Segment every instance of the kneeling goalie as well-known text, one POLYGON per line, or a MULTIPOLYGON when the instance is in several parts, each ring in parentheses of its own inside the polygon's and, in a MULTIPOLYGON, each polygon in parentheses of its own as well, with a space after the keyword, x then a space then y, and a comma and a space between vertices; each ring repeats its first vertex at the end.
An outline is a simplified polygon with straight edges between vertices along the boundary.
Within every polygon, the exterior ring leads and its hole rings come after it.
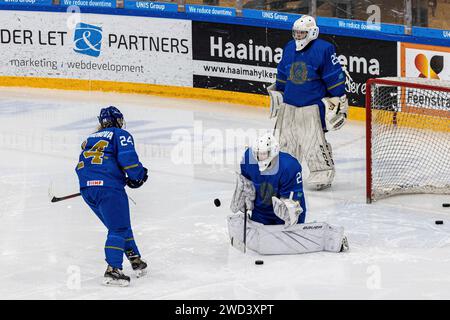
POLYGON ((243 248, 247 247, 261 254, 293 254, 323 251, 339 252, 348 250, 348 243, 342 227, 334 227, 324 222, 318 223, 304 223, 306 214, 306 208, 302 182, 302 168, 297 159, 287 153, 279 151, 279 144, 273 134, 269 133, 258 138, 253 147, 247 149, 240 165, 241 173, 237 173, 237 182, 230 208, 235 213, 242 212, 228 217, 228 230, 232 245, 238 248, 243 248), (250 214, 250 220, 246 220, 250 214))

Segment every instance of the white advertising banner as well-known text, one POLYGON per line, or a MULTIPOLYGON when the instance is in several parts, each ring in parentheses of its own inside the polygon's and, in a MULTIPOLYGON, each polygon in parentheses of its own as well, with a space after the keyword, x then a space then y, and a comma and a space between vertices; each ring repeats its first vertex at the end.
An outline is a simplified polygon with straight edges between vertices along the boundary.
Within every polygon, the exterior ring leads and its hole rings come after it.
POLYGON ((122 16, 103 15, 42 12, 0 11, 0 76, 59 78, 128 82, 192 87, 193 78, 192 63, 192 40, 191 21, 187 20, 122 16))
POLYGON ((406 77, 416 77, 433 79, 450 80, 450 47, 443 47, 417 44, 407 43, 400 43, 401 76, 406 77))
MULTIPOLYGON (((407 77, 450 81, 450 47, 445 47, 426 45, 407 43, 400 43, 400 76, 407 77)), ((404 95, 406 105, 410 107, 417 107, 422 113, 424 109, 441 111, 445 111, 447 118, 450 107, 450 97, 448 93, 437 90, 423 90, 415 88, 407 88, 404 95)), ((426 114, 434 115, 434 113, 428 113, 426 114)))
POLYGON ((194 69, 195 75, 228 78, 250 81, 257 81, 269 83, 272 83, 276 81, 276 77, 277 69, 275 68, 264 67, 248 65, 227 63, 222 62, 202 61, 193 60, 194 69))

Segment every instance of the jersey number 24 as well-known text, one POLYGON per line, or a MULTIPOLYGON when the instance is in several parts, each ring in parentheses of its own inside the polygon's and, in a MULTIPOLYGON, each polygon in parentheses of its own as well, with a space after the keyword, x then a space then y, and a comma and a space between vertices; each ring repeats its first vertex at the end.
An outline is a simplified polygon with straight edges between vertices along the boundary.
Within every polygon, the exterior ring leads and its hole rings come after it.
POLYGON ((90 149, 86 151, 83 152, 83 156, 87 159, 92 158, 91 163, 92 164, 102 164, 103 162, 104 150, 109 144, 109 142, 104 140, 100 140, 90 149))

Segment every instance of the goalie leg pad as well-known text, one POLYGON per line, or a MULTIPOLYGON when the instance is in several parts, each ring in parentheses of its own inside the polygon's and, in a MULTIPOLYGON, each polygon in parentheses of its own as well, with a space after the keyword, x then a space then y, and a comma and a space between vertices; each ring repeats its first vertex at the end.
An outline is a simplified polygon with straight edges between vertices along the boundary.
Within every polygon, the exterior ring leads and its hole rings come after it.
POLYGON ((348 249, 348 243, 347 239, 344 235, 344 229, 343 227, 339 227, 328 225, 327 225, 325 233, 325 244, 324 251, 337 252, 343 251, 347 251, 348 249), (347 247, 343 250, 342 246, 346 246, 347 247))
MULTIPOLYGON (((247 226, 247 248, 264 255, 285 254, 297 254, 317 252, 322 251, 339 252, 345 237, 343 234, 344 230, 342 227, 334 227, 324 222, 320 223, 297 224, 286 229, 284 225, 264 225, 248 219, 247 226)), ((244 214, 241 213, 228 216, 228 229, 231 242, 236 242, 243 241, 243 226, 244 214)))
POLYGON ((301 124, 296 121, 296 114, 298 109, 303 109, 288 104, 284 104, 280 109, 275 126, 275 135, 280 145, 280 150, 288 153, 295 157, 300 162, 303 156, 302 153, 303 150, 300 139, 301 135, 304 134, 304 129, 301 124))
POLYGON ((284 104, 280 111, 275 127, 275 132, 280 143, 280 150, 289 153, 295 157, 301 162, 305 159, 311 175, 306 180, 306 185, 311 188, 320 189, 330 186, 334 178, 335 171, 331 145, 326 141, 322 126, 319 109, 317 105, 302 107, 296 107, 288 104, 284 104))
MULTIPOLYGON (((232 215, 227 217, 228 227, 228 232, 230 240, 231 245, 241 251, 243 251, 244 243, 244 236, 243 232, 244 226, 244 213, 240 213, 232 215)), ((257 241, 255 241, 255 229, 253 226, 254 222, 247 218, 246 239, 246 247, 251 249, 257 251, 258 247, 257 246, 257 241)))
POLYGON ((332 148, 330 144, 326 141, 324 136, 322 133, 323 140, 320 142, 324 142, 323 144, 319 143, 318 147, 307 155, 306 159, 310 170, 310 174, 305 182, 308 187, 313 188, 319 190, 329 187, 334 179, 335 173, 335 169, 334 162, 332 154, 332 148))
POLYGON ((310 147, 305 152, 305 159, 308 165, 310 172, 309 176, 305 182, 308 187, 319 190, 329 187, 334 179, 335 173, 335 169, 331 145, 326 140, 323 130, 318 130, 321 125, 320 116, 318 110, 315 111, 311 110, 314 125, 310 126, 316 128, 314 136, 310 136, 311 142, 310 147))

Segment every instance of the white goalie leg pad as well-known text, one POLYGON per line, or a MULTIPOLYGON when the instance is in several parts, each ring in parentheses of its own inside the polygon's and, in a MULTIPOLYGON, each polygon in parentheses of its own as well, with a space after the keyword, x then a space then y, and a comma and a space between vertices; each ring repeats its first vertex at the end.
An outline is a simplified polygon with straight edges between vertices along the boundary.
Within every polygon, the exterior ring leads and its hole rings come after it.
MULTIPOLYGON (((264 225, 248 219, 247 224, 247 231, 246 240, 248 248, 260 254, 266 255, 287 254, 297 254, 317 252, 322 251, 339 252, 344 238, 344 229, 341 227, 334 227, 324 222, 318 223, 297 224, 286 229, 284 225, 264 225)), ((244 215, 240 212, 239 214, 228 216, 228 228, 230 241, 243 241, 243 223, 244 215)))
POLYGON ((324 136, 322 132, 322 134, 324 143, 319 143, 316 149, 307 154, 306 159, 308 166, 310 170, 310 174, 305 182, 307 186, 314 189, 319 190, 329 187, 334 179, 335 174, 334 159, 333 161, 332 150, 331 145, 326 141, 324 136))
POLYGON ((299 135, 303 133, 302 129, 296 121, 295 115, 296 110, 300 108, 287 104, 283 104, 280 109, 278 115, 275 125, 275 130, 274 134, 279 142, 281 151, 286 152, 290 154, 300 161, 302 160, 302 147, 299 140, 299 135))
MULTIPOLYGON (((344 228, 342 227, 332 226, 327 224, 326 230, 325 233, 325 244, 324 251, 336 252, 340 252, 342 248, 343 242, 344 241, 345 241, 345 245, 348 246, 346 236, 345 238, 344 232, 344 228)), ((348 248, 345 249, 348 250, 348 248)))
POLYGON ((308 187, 316 189, 321 189, 331 185, 334 178, 335 172, 331 146, 326 140, 322 127, 319 110, 317 105, 302 107, 295 107, 285 103, 280 110, 275 127, 275 134, 277 135, 280 145, 280 150, 288 153, 292 155, 302 162, 303 158, 306 162, 310 171, 310 175, 305 182, 308 187))
MULTIPOLYGON (((244 236, 243 232, 244 226, 244 213, 239 212, 239 213, 231 215, 227 217, 228 227, 228 231, 230 242, 233 247, 240 248, 244 247, 244 236)), ((246 247, 253 249, 255 247, 253 238, 254 236, 255 228, 251 228, 253 223, 250 219, 247 219, 246 238, 246 247), (249 242, 253 243, 251 247, 249 247, 249 242)))
POLYGON ((319 190, 330 186, 334 178, 335 172, 334 162, 333 158, 331 145, 326 141, 321 122, 318 106, 311 107, 306 107, 303 116, 309 119, 310 128, 314 135, 304 136, 301 140, 309 139, 309 144, 307 149, 305 149, 304 154, 310 173, 305 182, 308 187, 319 190))

